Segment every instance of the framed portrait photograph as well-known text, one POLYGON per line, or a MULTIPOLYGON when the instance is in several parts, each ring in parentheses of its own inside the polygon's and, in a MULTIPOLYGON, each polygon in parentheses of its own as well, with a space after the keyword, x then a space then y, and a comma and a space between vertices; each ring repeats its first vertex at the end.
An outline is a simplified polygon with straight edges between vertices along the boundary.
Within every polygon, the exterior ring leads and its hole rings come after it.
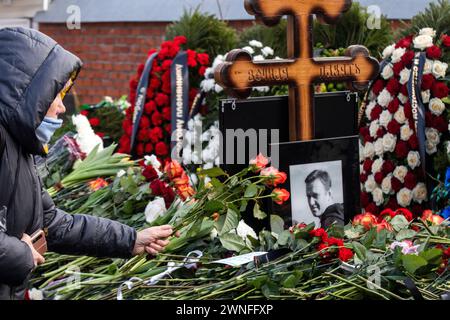
POLYGON ((310 224, 314 222, 317 227, 327 228, 334 224, 339 225, 345 225, 360 211, 359 156, 358 136, 347 137, 299 142, 281 143, 276 145, 279 149, 278 169, 288 174, 286 182, 279 187, 287 189, 290 193, 290 199, 282 205, 272 204, 271 212, 282 216, 287 226, 300 223, 310 224))

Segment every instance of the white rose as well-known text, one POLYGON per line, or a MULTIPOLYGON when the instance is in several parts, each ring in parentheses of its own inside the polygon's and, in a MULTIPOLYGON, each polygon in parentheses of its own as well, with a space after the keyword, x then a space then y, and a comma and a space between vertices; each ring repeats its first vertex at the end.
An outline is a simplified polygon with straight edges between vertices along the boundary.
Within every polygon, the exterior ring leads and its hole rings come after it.
POLYGON ((382 58, 385 59, 389 58, 393 53, 395 49, 395 44, 393 44, 389 46, 384 49, 382 54, 382 58))
POLYGON ((402 104, 405 104, 409 99, 409 98, 401 93, 399 93, 398 96, 398 98, 402 104))
POLYGON ((372 121, 369 127, 369 132, 371 137, 376 137, 377 133, 378 130, 380 126, 379 125, 378 119, 377 121, 372 121))
POLYGON ((375 160, 372 165, 372 173, 374 173, 374 174, 380 171, 381 171, 384 161, 383 159, 379 158, 375 160))
POLYGON ((448 64, 440 61, 435 61, 432 68, 432 72, 433 74, 437 79, 441 78, 445 78, 447 72, 448 64))
POLYGON ((414 189, 412 191, 412 196, 414 201, 420 204, 427 199, 427 189, 424 183, 418 183, 414 189))
POLYGON ((253 40, 249 42, 249 45, 253 47, 262 48, 263 46, 264 45, 260 42, 256 40, 253 40))
POLYGON ((419 35, 425 35, 429 36, 433 38, 436 36, 436 31, 432 28, 423 28, 419 31, 419 35))
POLYGON ((433 60, 427 59, 426 60, 424 66, 423 74, 428 74, 432 73, 434 62, 433 60))
POLYGON ((205 79, 200 83, 200 87, 201 87, 203 91, 208 92, 212 91, 214 88, 216 83, 214 79, 205 79))
POLYGON ((427 35, 419 35, 413 40, 414 46, 417 50, 418 49, 422 50, 427 48, 433 46, 433 39, 431 36, 427 35))
POLYGON ((404 124, 406 121, 407 120, 404 112, 404 107, 402 106, 401 105, 397 111, 396 111, 394 115, 394 119, 400 124, 404 124))
POLYGON ((374 150, 376 155, 381 157, 384 153, 383 139, 381 138, 380 138, 376 140, 374 144, 374 150))
POLYGON ((392 55, 392 63, 394 63, 394 64, 400 61, 404 54, 405 54, 406 50, 405 48, 398 48, 396 49, 395 49, 392 55))
POLYGON ((384 151, 387 152, 393 152, 395 149, 397 139, 396 136, 393 135, 389 133, 388 133, 383 136, 383 143, 384 151))
POLYGON ((410 168, 414 170, 415 168, 419 167, 421 163, 420 160, 420 156, 419 152, 415 151, 411 151, 408 153, 407 160, 408 164, 410 168))
POLYGON ((394 170, 393 174, 395 178, 397 178, 400 182, 404 183, 404 180, 407 174, 408 170, 405 166, 401 165, 402 166, 397 166, 394 170))
POLYGON ((428 140, 434 144, 437 145, 440 143, 440 135, 439 131, 434 128, 427 128, 425 129, 425 133, 427 140, 428 140))
POLYGON ((253 57, 253 61, 261 61, 265 60, 263 56, 262 55, 258 55, 253 57))
POLYGON ((362 144, 361 139, 359 142, 359 159, 362 161, 364 158, 364 146, 362 144))
POLYGON ((383 107, 387 107, 389 104, 393 99, 393 98, 387 89, 383 89, 383 90, 379 95, 377 100, 379 105, 383 107))
POLYGON ((380 188, 376 188, 376 189, 372 191, 373 200, 377 206, 378 206, 382 205, 384 201, 384 197, 383 192, 380 188))
POLYGON ((381 185, 381 188, 384 194, 388 194, 392 193, 392 186, 391 182, 392 178, 392 174, 390 174, 384 178, 381 185))
POLYGON ((365 112, 367 118, 370 119, 370 116, 373 109, 376 105, 376 101, 372 101, 368 104, 367 104, 365 112))
POLYGON ((267 46, 262 49, 261 50, 262 54, 266 57, 268 56, 272 56, 274 54, 274 50, 271 48, 267 46))
POLYGON ((243 47, 242 50, 244 50, 248 52, 249 54, 253 55, 255 52, 253 48, 249 46, 245 46, 247 47, 243 47))
POLYGON ((385 80, 387 80, 391 78, 394 74, 394 72, 391 64, 387 64, 383 69, 381 75, 385 80))
POLYGON ((429 140, 427 140, 426 143, 426 150, 427 154, 431 155, 437 152, 437 145, 432 142, 429 140))
POLYGON ((437 116, 439 116, 445 111, 446 107, 442 100, 438 98, 434 98, 430 100, 429 105, 429 106, 431 113, 437 116))
POLYGON ((422 102, 426 104, 427 103, 429 102, 431 97, 431 93, 430 90, 426 90, 421 92, 422 102))
POLYGON ((404 85, 405 84, 409 81, 411 73, 411 70, 404 68, 400 73, 400 84, 404 85))
POLYGON ((401 140, 406 141, 408 141, 410 139, 414 132, 413 131, 410 127, 409 124, 404 124, 400 129, 400 136, 401 140))
POLYGON ((412 200, 412 195, 410 190, 406 188, 402 188, 397 194, 397 201, 400 206, 404 207, 408 207, 410 204, 412 200))
POLYGON ((387 128, 388 123, 392 120, 392 115, 388 110, 384 110, 380 115, 379 121, 380 125, 386 128, 387 128))
POLYGON ((147 205, 145 209, 145 214, 146 220, 149 224, 150 223, 154 222, 158 217, 162 216, 167 212, 166 207, 164 199, 161 197, 157 197, 152 201, 150 201, 147 205))
POLYGON ((373 175, 369 175, 364 185, 365 189, 367 192, 371 192, 377 188, 377 184, 375 180, 373 175))
POLYGON ((375 154, 374 145, 372 143, 368 142, 365 144, 364 151, 364 158, 373 158, 375 154))

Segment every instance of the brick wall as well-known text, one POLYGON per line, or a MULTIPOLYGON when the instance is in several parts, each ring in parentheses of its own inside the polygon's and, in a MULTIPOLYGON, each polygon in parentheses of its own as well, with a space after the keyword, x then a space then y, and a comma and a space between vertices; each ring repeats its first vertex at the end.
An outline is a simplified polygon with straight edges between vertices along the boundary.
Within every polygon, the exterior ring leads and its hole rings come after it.
MULTIPOLYGON (((167 23, 137 22, 126 23, 118 22, 116 23, 83 23, 81 30, 68 30, 65 24, 55 24, 43 23, 39 24, 39 30, 53 38, 65 48, 80 57, 84 63, 83 69, 79 76, 73 89, 76 93, 80 103, 96 104, 105 96, 110 96, 117 99, 122 95, 130 93, 128 85, 130 78, 134 75, 139 64, 145 62, 148 50, 159 46, 164 39, 167 23)), ((236 21, 229 24, 240 30, 251 25, 252 21, 236 21)))

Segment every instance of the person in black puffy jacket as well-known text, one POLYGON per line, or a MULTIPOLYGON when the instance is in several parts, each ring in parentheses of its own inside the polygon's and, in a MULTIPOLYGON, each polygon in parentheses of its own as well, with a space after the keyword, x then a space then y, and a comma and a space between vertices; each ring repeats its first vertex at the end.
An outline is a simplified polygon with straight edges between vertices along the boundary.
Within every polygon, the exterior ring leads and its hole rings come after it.
POLYGON ((44 258, 33 248, 30 236, 38 230, 46 230, 48 250, 64 254, 87 255, 99 257, 129 258, 146 252, 155 255, 168 244, 167 238, 173 234, 172 227, 168 225, 146 229, 139 232, 128 226, 107 219, 86 215, 70 215, 56 208, 51 198, 44 188, 36 172, 33 155, 46 156, 47 144, 52 134, 62 124, 57 115, 66 111, 61 98, 75 79, 82 66, 81 62, 76 56, 65 50, 52 39, 36 30, 21 28, 0 28, 0 132, 5 146, 0 158, 0 299, 23 299, 30 274, 35 267, 44 262, 44 258))

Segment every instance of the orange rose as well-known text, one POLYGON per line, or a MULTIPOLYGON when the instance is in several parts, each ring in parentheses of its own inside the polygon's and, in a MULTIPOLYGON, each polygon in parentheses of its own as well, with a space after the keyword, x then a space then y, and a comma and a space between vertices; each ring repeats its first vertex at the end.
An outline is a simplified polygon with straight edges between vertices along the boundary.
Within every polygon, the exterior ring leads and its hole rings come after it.
POLYGON ((181 176, 184 172, 184 170, 180 164, 177 160, 172 160, 172 161, 167 163, 164 168, 164 172, 168 175, 168 177, 172 180, 181 176))
POLYGON ((354 217, 353 224, 356 225, 361 225, 367 230, 371 229, 377 222, 377 217, 374 215, 370 213, 364 213, 366 214, 361 214, 354 217))
POLYGON ((427 221, 431 221, 430 219, 433 214, 434 213, 430 210, 425 210, 422 215, 422 220, 427 221))
POLYGON ((438 215, 432 215, 431 217, 431 221, 433 225, 439 225, 444 221, 446 220, 442 217, 438 215))
POLYGON ((384 229, 388 230, 389 231, 393 231, 393 228, 392 227, 387 221, 383 220, 383 221, 377 224, 376 223, 377 231, 378 232, 379 232, 384 229))
POLYGON ((282 172, 281 172, 277 169, 273 167, 269 167, 261 170, 261 176, 268 177, 269 177, 268 181, 266 183, 267 185, 272 186, 276 186, 285 182, 287 178, 287 177, 286 173, 282 172))
POLYGON ((187 184, 185 185, 181 185, 177 187, 177 191, 178 195, 182 198, 183 201, 190 197, 191 197, 195 194, 195 190, 189 185, 187 184))
POLYGON ((254 172, 258 172, 260 171, 267 166, 269 162, 268 158, 267 158, 260 153, 259 153, 257 157, 254 159, 250 160, 249 164, 252 166, 254 172))
POLYGON ((183 171, 181 175, 178 177, 174 179, 173 178, 173 183, 174 183, 176 187, 184 185, 189 185, 190 183, 189 178, 185 172, 183 171))
POLYGON ((290 193, 285 189, 277 188, 272 191, 272 196, 274 200, 274 202, 280 205, 282 204, 289 199, 290 195, 290 193))
POLYGON ((101 178, 99 178, 93 181, 89 182, 89 188, 94 192, 104 187, 108 186, 108 182, 101 178))

